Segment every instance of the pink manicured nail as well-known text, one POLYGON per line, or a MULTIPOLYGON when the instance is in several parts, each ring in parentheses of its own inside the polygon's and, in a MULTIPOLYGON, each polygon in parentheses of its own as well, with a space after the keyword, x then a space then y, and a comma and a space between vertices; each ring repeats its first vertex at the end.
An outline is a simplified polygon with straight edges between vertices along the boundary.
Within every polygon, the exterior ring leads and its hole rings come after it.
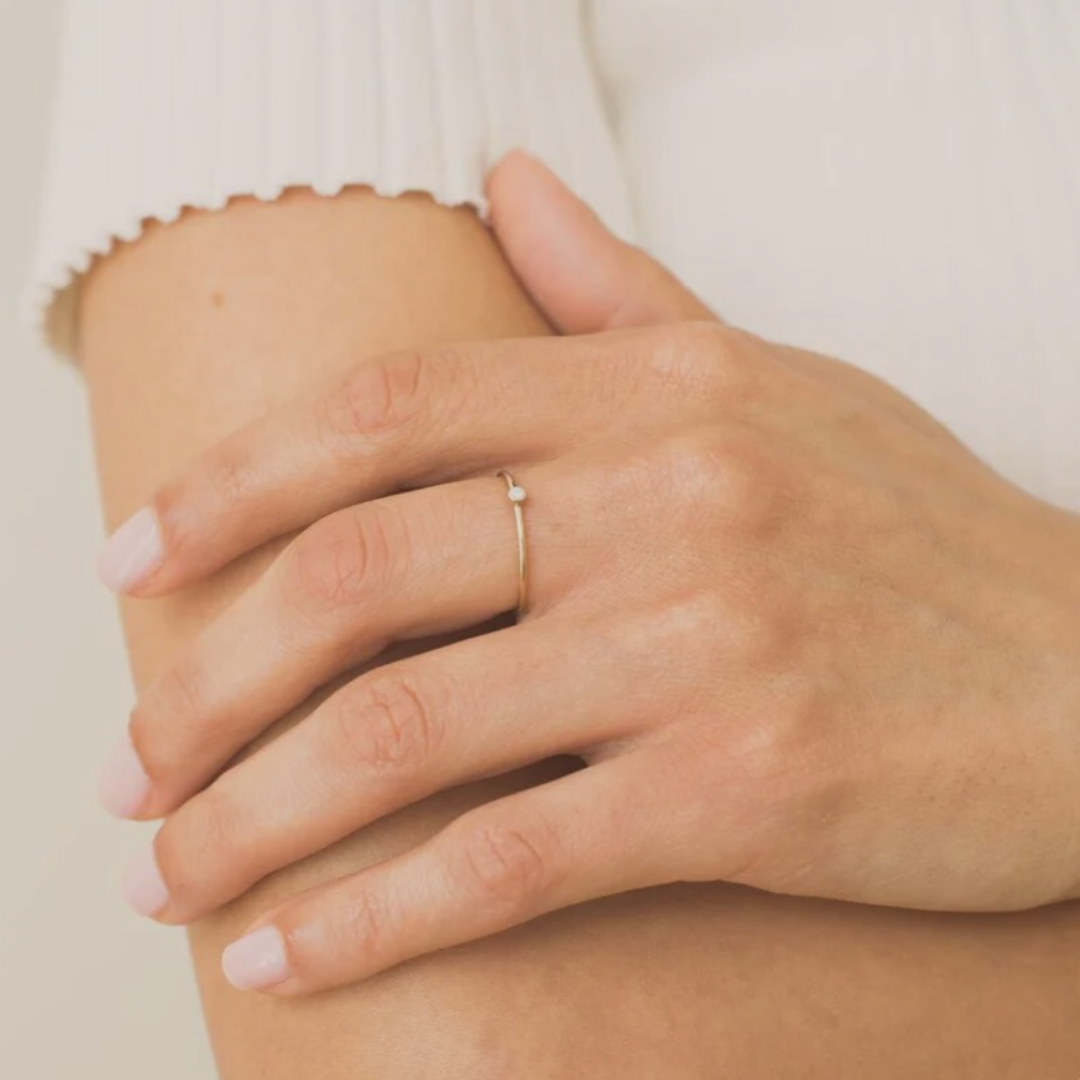
POLYGON ((124 875, 122 886, 122 892, 125 900, 138 914, 149 917, 156 915, 165 907, 169 900, 169 893, 157 863, 153 847, 150 846, 138 855, 129 865, 124 875))
POLYGON ((257 990, 266 988, 284 981, 289 975, 288 963, 282 934, 274 926, 265 926, 250 933, 231 943, 224 951, 222 957, 222 966, 225 976, 232 985, 240 990, 257 990))
POLYGON ((121 525, 106 542, 97 559, 97 572, 103 583, 115 592, 125 592, 141 584, 157 570, 164 558, 164 549, 160 526, 156 515, 151 508, 143 508, 121 525))
POLYGON ((150 792, 151 782, 129 737, 125 735, 115 746, 106 760, 99 774, 97 791, 99 802, 110 813, 117 817, 126 819, 134 816, 145 802, 150 792))

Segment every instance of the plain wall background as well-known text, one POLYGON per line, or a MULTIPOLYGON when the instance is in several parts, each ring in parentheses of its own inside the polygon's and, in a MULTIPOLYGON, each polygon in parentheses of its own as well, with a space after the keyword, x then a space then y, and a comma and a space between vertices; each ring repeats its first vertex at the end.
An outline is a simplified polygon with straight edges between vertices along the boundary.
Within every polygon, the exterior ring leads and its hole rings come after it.
POLYGON ((16 308, 35 234, 39 177, 46 144, 59 11, 59 0, 0 0, 0 725, 0 1078, 13 1080, 208 1080, 215 1075, 204 1035, 182 931, 157 927, 128 913, 119 898, 118 879, 126 860, 146 840, 146 827, 112 822, 96 805, 94 790, 98 764, 123 726, 132 700, 118 619, 111 599, 93 576, 93 558, 102 536, 83 393, 77 372, 55 360, 17 322, 16 308))

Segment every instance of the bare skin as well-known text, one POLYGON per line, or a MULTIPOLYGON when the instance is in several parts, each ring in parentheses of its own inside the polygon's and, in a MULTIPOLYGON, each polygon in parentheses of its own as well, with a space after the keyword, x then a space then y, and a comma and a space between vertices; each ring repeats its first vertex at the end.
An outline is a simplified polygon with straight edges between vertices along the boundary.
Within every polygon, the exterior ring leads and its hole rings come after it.
MULTIPOLYGON (((281 1000, 232 991, 219 972, 220 951, 261 911, 298 891, 407 849, 471 806, 570 766, 565 762, 449 792, 394 815, 270 879, 192 928, 192 947, 216 1054, 224 1080, 305 1076, 322 1080, 369 1075, 395 1080, 432 1077, 738 1077, 1017 1078, 1075 1079, 1080 1070, 1080 1041, 1073 1031, 1080 1004, 1080 913, 1074 904, 1013 916, 940 916, 773 897, 728 886, 653 889, 572 909, 494 938, 417 961, 360 984, 308 998, 281 1000)), ((468 212, 442 210, 419 198, 390 202, 356 190, 330 203, 300 192, 268 207, 241 200, 219 215, 192 215, 113 255, 94 271, 82 297, 82 360, 90 388, 108 524, 116 526, 168 476, 233 429, 310 389, 332 384, 361 357, 408 346, 545 333, 547 328, 515 284, 488 235, 468 212)), ((166 600, 125 601, 124 614, 136 684, 143 688, 268 563, 279 543, 166 600)))

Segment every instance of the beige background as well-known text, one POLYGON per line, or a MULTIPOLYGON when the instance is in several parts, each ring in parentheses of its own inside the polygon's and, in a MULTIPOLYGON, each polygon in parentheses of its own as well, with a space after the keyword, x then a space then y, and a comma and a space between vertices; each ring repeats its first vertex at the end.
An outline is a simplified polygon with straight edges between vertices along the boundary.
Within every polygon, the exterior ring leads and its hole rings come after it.
POLYGON ((125 721, 131 698, 118 622, 111 599, 93 578, 92 562, 101 534, 84 401, 77 373, 48 356, 18 323, 15 310, 34 237, 39 174, 46 141, 59 0, 0 0, 0 725, 0 1079, 12 1080, 207 1080, 214 1075, 186 959, 183 933, 143 922, 127 912, 118 896, 118 873, 143 839, 145 827, 113 823, 95 805, 94 786, 97 764, 125 721))

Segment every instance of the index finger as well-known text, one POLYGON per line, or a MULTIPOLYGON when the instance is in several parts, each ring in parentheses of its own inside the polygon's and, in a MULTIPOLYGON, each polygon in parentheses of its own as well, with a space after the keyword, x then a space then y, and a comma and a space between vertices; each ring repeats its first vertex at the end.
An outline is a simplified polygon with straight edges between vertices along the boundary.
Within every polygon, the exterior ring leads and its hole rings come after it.
POLYGON ((159 595, 206 576, 247 551, 355 503, 411 487, 422 486, 535 460, 621 415, 623 404, 640 380, 630 379, 626 335, 613 335, 621 344, 601 338, 577 339, 572 345, 553 339, 527 339, 388 354, 364 362, 330 392, 292 404, 246 426, 199 457, 188 469, 163 487, 109 539, 98 560, 99 577, 114 591, 143 596, 159 595), (564 374, 591 364, 592 378, 572 380, 576 393, 567 395, 564 374))

